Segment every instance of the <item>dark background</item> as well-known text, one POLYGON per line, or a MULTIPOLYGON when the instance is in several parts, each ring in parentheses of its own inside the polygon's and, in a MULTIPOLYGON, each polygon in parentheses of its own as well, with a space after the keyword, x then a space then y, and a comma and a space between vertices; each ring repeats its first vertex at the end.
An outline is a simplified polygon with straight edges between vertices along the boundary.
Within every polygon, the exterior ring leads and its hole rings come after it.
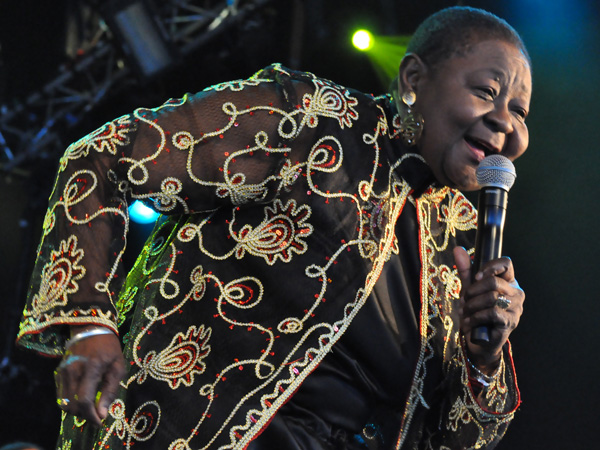
MULTIPOLYGON (((598 449, 599 387, 600 298, 597 288, 600 275, 595 258, 600 249, 596 229, 598 222, 600 132, 598 108, 600 104, 600 43, 599 2, 592 0, 508 0, 500 1, 465 1, 459 3, 485 8, 508 20, 522 35, 532 56, 534 71, 534 92, 529 123, 531 139, 529 150, 516 164, 518 179, 511 192, 505 239, 505 253, 512 256, 520 282, 528 295, 520 327, 511 336, 523 403, 499 449, 598 449)), ((126 89, 108 96, 63 134, 67 143, 137 106, 156 106, 166 99, 202 89, 214 83, 248 76, 272 61, 325 76, 347 86, 370 92, 385 90, 366 56, 351 49, 348 37, 357 26, 370 28, 376 35, 409 35, 420 21, 435 10, 458 3, 449 1, 282 0, 271 2, 159 78, 149 82, 131 83, 126 89)), ((59 154, 50 150, 33 155, 9 171, 0 170, 0 318, 2 327, 0 381, 0 445, 13 440, 30 440, 51 449, 58 429, 59 412, 54 400, 52 373, 54 362, 13 348, 12 344, 51 183, 59 154)), ((76 1, 0 0, 0 114, 57 76, 65 60, 66 12, 78 5, 76 1)))

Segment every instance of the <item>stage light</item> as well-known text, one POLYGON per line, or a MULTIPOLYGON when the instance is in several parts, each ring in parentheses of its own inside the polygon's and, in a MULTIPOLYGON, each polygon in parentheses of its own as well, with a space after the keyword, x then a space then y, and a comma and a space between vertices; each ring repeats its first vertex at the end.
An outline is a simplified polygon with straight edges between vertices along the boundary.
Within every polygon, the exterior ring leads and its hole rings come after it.
POLYGON ((103 15, 109 27, 120 43, 125 53, 137 72, 143 79, 155 77, 176 64, 177 56, 176 51, 166 38, 145 0, 130 0, 128 1, 110 1, 103 7, 103 15))
POLYGON ((393 36, 373 35, 369 32, 363 29, 355 32, 352 39, 354 46, 359 50, 364 52, 372 64, 383 86, 387 89, 390 82, 398 73, 399 65, 406 51, 410 36, 393 36))
POLYGON ((140 201, 136 199, 129 207, 129 215, 131 220, 136 223, 141 224, 147 224, 155 222, 159 216, 159 214, 150 208, 145 205, 140 201))
POLYGON ((365 51, 369 50, 373 44, 373 38, 370 32, 366 30, 362 29, 355 32, 352 37, 352 43, 358 50, 365 51))

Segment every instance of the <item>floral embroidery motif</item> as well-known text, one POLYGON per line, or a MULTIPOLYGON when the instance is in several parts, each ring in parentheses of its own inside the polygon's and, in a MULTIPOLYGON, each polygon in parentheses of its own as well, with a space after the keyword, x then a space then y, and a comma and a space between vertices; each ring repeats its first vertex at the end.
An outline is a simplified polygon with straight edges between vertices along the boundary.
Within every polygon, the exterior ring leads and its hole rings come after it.
POLYGON ((138 376, 138 383, 143 383, 148 375, 155 379, 165 381, 170 384, 172 389, 177 389, 181 383, 187 387, 193 384, 195 375, 204 373, 206 365, 202 360, 210 353, 211 348, 208 344, 211 333, 211 328, 191 326, 186 333, 178 333, 172 340, 169 346, 164 349, 158 354, 154 351, 149 352, 144 359, 142 370, 138 376))
POLYGON ((303 98, 303 105, 306 112, 305 119, 309 127, 315 127, 318 123, 318 116, 328 117, 337 119, 341 128, 348 127, 352 127, 352 120, 358 120, 358 114, 354 107, 358 104, 358 100, 350 95, 348 90, 343 90, 339 87, 323 80, 316 79, 315 82, 317 89, 313 95, 305 94, 303 98))
POLYGON ((270 206, 264 208, 265 218, 257 227, 247 224, 243 225, 239 230, 235 229, 236 219, 235 210, 229 226, 229 231, 236 244, 232 250, 223 255, 212 254, 204 245, 203 227, 210 222, 210 218, 203 221, 200 225, 188 224, 181 228, 178 232, 177 238, 182 242, 189 242, 196 238, 203 253, 214 259, 224 259, 234 256, 238 259, 245 257, 246 253, 264 258, 268 265, 273 265, 279 260, 288 264, 292 259, 293 254, 302 254, 306 252, 308 246, 305 240, 313 233, 313 226, 307 221, 311 214, 310 208, 305 205, 298 207, 294 200, 289 200, 285 205, 278 199, 270 206))
POLYGON ((72 160, 87 156, 91 149, 101 153, 106 151, 113 155, 117 154, 118 147, 123 147, 129 143, 128 135, 131 131, 131 122, 129 116, 124 116, 106 124, 102 127, 70 145, 61 159, 60 165, 63 170, 68 163, 68 160, 72 160))
POLYGON ((269 265, 273 265, 278 259, 285 263, 290 262, 293 253, 301 254, 306 251, 307 245, 304 239, 311 235, 313 231, 312 225, 305 223, 312 213, 306 204, 297 208, 295 200, 290 200, 284 207, 280 200, 275 200, 274 205, 265 207, 265 219, 258 227, 253 228, 249 225, 243 226, 237 234, 238 245, 235 256, 239 259, 247 252, 253 255, 263 257, 269 265))
POLYGON ((463 231, 476 228, 476 214, 473 206, 463 195, 450 195, 451 200, 449 205, 442 205, 440 209, 440 220, 448 224, 447 232, 455 236, 457 230, 463 231))
POLYGON ((67 304, 67 296, 78 291, 79 287, 77 281, 83 278, 86 272, 86 268, 79 264, 84 255, 83 249, 77 249, 77 238, 72 236, 66 241, 61 241, 58 251, 51 251, 50 261, 44 266, 39 290, 33 299, 33 310, 38 314, 57 306, 63 306, 67 304))

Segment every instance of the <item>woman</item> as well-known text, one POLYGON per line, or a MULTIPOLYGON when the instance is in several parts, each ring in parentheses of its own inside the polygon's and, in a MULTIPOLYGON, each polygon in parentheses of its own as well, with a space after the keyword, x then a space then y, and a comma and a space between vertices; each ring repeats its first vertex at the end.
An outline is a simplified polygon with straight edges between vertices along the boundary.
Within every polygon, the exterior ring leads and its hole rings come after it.
POLYGON ((175 450, 207 448, 296 449, 365 448, 491 448, 501 439, 520 401, 508 341, 522 314, 523 295, 508 257, 492 261, 471 279, 470 256, 477 214, 459 190, 476 190, 475 168, 486 155, 499 153, 514 161, 527 149, 526 119, 531 93, 531 65, 521 38, 507 23, 481 10, 451 7, 432 16, 419 27, 400 66, 397 87, 391 95, 373 97, 307 74, 272 65, 246 80, 219 85, 152 110, 142 109, 108 124, 69 147, 61 161, 19 337, 21 345, 63 358, 56 372, 58 402, 64 412, 60 448, 162 448, 175 450), (119 266, 128 233, 127 200, 144 199, 165 214, 124 283, 119 266), (465 338, 477 325, 491 326, 490 343, 480 346, 465 338))

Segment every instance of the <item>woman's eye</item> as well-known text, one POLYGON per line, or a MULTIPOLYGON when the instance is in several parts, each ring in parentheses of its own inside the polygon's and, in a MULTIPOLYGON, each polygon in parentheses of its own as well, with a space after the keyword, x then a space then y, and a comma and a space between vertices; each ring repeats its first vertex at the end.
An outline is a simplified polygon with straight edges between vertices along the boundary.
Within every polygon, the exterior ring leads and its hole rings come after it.
POLYGON ((494 99, 496 96, 496 92, 493 88, 487 87, 481 87, 477 89, 480 93, 482 98, 487 99, 494 99))
POLYGON ((527 111, 526 111, 523 109, 519 108, 514 111, 517 116, 522 120, 524 121, 527 117, 527 111))

